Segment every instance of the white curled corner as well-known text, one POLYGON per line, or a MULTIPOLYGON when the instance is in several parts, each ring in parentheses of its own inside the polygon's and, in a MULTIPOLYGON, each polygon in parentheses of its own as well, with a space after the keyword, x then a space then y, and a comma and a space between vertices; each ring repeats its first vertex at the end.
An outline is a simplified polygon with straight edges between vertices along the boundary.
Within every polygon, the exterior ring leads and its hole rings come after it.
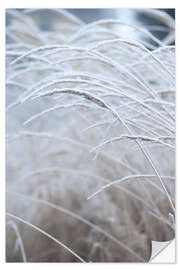
MULTIPOLYGON (((175 239, 172 239, 172 240, 164 242, 154 241, 152 241, 152 250, 151 257, 149 262, 156 263, 175 263, 176 259, 175 258, 175 239)), ((169 219, 175 232, 175 219, 173 214, 171 213, 169 213, 169 219)))
POLYGON ((175 239, 172 240, 164 242, 152 241, 152 251, 151 258, 149 262, 152 263, 175 263, 175 239))

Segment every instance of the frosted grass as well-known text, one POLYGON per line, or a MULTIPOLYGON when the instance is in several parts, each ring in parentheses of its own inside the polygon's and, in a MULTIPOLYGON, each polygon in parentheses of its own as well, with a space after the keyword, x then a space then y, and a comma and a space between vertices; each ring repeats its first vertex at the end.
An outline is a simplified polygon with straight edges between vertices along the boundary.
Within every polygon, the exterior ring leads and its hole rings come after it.
POLYGON ((7 119, 7 206, 8 218, 7 225, 12 227, 17 239, 15 244, 11 233, 7 233, 7 261, 40 261, 117 262, 140 262, 150 260, 151 240, 168 241, 174 237, 175 203, 174 196, 175 176, 175 46, 170 45, 174 40, 175 23, 173 19, 163 12, 150 9, 140 10, 143 14, 159 20, 164 25, 145 25, 141 27, 112 19, 102 20, 87 24, 66 11, 57 9, 49 9, 50 18, 48 28, 43 31, 41 23, 45 18, 45 10, 33 9, 27 9, 23 11, 7 10, 8 23, 7 28, 7 36, 10 40, 6 48, 6 81, 7 103, 6 113, 7 119), (42 234, 62 247, 58 252, 50 253, 43 249, 44 243, 39 234, 42 234), (164 32, 166 38, 159 40, 154 34, 156 30, 164 32), (130 39, 135 32, 139 33, 141 40, 130 39), (73 230, 68 220, 73 217, 73 230), (25 225, 33 229, 32 232, 25 230, 25 225), (41 228, 48 227, 52 234, 41 228), (33 255, 34 240, 37 244, 33 255), (58 217, 52 210, 58 210, 58 217), (65 219, 63 213, 67 215, 65 219))

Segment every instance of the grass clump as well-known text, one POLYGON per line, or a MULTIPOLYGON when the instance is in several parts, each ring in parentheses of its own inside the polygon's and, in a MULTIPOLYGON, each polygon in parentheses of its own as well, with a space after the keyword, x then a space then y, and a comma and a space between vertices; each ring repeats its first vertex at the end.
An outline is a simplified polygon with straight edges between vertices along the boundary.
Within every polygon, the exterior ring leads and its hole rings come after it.
POLYGON ((7 118, 7 176, 6 183, 7 203, 6 258, 8 262, 76 262, 148 262, 151 255, 151 241, 167 241, 173 239, 175 232, 174 222, 175 216, 175 200, 174 195, 175 179, 175 47, 171 44, 174 37, 174 20, 163 12, 152 10, 140 10, 145 14, 160 20, 164 25, 160 28, 155 26, 142 28, 116 20, 103 20, 87 24, 63 10, 41 10, 29 9, 23 11, 7 10, 7 64, 6 68, 7 118), (163 40, 159 40, 153 33, 153 29, 165 30, 167 34, 163 40), (138 40, 131 39, 131 32, 138 32, 138 40), (49 19, 46 29, 43 28, 48 13, 49 19))

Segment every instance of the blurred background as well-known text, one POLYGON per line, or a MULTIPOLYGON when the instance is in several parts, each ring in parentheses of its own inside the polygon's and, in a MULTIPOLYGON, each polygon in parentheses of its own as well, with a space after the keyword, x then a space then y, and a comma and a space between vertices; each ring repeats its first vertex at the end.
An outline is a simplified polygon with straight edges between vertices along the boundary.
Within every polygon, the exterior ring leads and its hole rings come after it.
MULTIPOLYGON (((68 11, 72 13, 82 19, 84 22, 89 23, 94 21, 94 20, 106 18, 111 19, 111 18, 118 19, 122 20, 123 19, 131 21, 138 23, 143 23, 144 21, 144 19, 147 23, 146 18, 142 17, 138 9, 121 8, 105 9, 87 9, 81 8, 83 9, 65 9, 68 11)), ((167 13, 174 18, 175 16, 175 9, 158 9, 167 13)), ((152 23, 152 21, 149 21, 149 23, 152 23)))
MULTIPOLYGON (((97 20, 108 19, 117 19, 127 23, 128 24, 136 25, 136 26, 148 28, 149 25, 149 29, 153 29, 153 35, 160 39, 160 40, 164 38, 166 35, 168 30, 166 29, 162 30, 164 24, 157 19, 151 16, 146 15, 148 14, 144 14, 143 9, 127 8, 116 8, 108 9, 110 8, 103 9, 105 8, 93 9, 85 9, 83 8, 79 9, 74 8, 72 9, 64 9, 67 11, 71 13, 79 18, 86 23, 90 23, 97 20), (152 28, 156 25, 156 29, 152 28), (157 25, 159 27, 159 31, 157 27, 157 25)), ((57 14, 53 14, 52 11, 54 9, 40 9, 32 15, 37 17, 35 18, 40 21, 40 17, 45 18, 45 20, 41 21, 41 30, 49 30, 48 27, 54 21, 57 14)), ((175 9, 156 9, 162 11, 163 11, 173 18, 175 18, 175 9)), ((17 10, 24 11, 26 10, 25 9, 19 9, 17 10)))
MULTIPOLYGON (((75 15, 85 22, 88 23, 92 22, 96 20, 107 19, 118 19, 127 23, 139 26, 141 27, 147 25, 152 26, 154 25, 163 26, 163 25, 160 21, 153 18, 149 16, 147 16, 139 9, 122 8, 104 9, 85 9, 81 8, 83 9, 65 9, 75 15)), ((160 31, 156 30, 158 31, 153 31, 153 33, 157 38, 162 39, 166 36, 166 32, 160 31)), ((159 9, 157 10, 163 11, 170 15, 171 17, 175 18, 175 9, 159 9)))

